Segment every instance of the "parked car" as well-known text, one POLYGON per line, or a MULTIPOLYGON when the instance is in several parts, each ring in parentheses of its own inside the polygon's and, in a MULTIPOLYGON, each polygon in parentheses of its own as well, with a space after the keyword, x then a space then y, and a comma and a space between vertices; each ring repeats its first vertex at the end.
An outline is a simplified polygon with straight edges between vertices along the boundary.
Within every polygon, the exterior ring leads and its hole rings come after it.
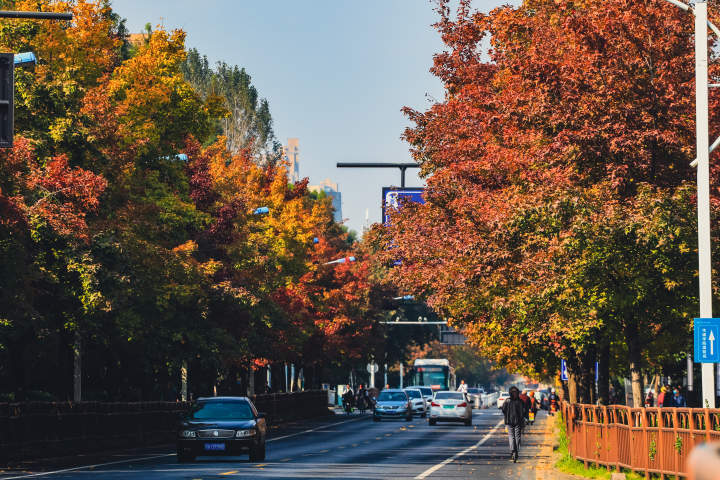
POLYGON ((403 417, 410 422, 413 417, 413 412, 411 403, 407 393, 403 390, 399 389, 385 389, 379 393, 376 402, 373 413, 373 420, 379 422, 383 418, 399 418, 403 417))
POLYGON ((501 409, 503 404, 505 400, 509 398, 509 392, 503 391, 505 392, 500 392, 500 394, 497 401, 497 408, 501 409))
POLYGON ((441 391, 435 393, 430 409, 429 424, 434 426, 437 421, 444 421, 463 422, 467 426, 472 425, 472 408, 467 395, 461 392, 447 391, 441 391))
POLYGON ((409 386, 405 388, 408 388, 417 389, 421 391, 424 398, 429 408, 429 405, 433 398, 433 392, 431 387, 423 386, 409 386))
POLYGON ((417 414, 424 418, 427 416, 427 404, 420 390, 413 388, 404 389, 410 400, 412 406, 412 410, 413 414, 417 414))
POLYGON ((467 389, 467 394, 473 408, 477 405, 478 408, 482 408, 483 403, 482 398, 483 392, 481 388, 476 388, 472 387, 467 389))
POLYGON ((252 401, 246 397, 212 397, 197 399, 190 412, 178 425, 177 456, 179 462, 192 462, 197 456, 216 455, 235 456, 247 453, 251 462, 264 461, 266 454, 265 446, 267 429, 264 413, 258 413, 252 401))

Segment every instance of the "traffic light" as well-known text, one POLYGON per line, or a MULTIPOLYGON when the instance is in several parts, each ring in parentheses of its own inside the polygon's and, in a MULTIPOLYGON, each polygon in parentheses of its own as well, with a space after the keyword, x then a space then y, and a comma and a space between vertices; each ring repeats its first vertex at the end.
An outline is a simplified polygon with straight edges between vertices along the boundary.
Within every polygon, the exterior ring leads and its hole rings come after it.
POLYGON ((0 148, 13 148, 14 117, 14 69, 15 55, 12 53, 0 53, 0 148))

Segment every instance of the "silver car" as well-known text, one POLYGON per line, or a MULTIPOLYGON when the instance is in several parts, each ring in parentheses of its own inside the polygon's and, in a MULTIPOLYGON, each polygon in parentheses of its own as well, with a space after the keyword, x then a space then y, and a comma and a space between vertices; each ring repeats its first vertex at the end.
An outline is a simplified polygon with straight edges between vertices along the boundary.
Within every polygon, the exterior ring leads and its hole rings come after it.
POLYGON ((379 422, 383 418, 404 418, 410 422, 413 418, 412 407, 408 395, 404 390, 396 389, 385 389, 378 394, 373 413, 373 420, 379 422))
POLYGON ((429 424, 434 426, 437 421, 442 421, 463 422, 467 426, 472 425, 472 407, 466 395, 462 392, 446 391, 441 391, 435 393, 430 409, 429 424))
POLYGON ((413 414, 417 414, 424 418, 427 416, 427 404, 420 390, 412 388, 404 389, 410 400, 412 407, 413 414))

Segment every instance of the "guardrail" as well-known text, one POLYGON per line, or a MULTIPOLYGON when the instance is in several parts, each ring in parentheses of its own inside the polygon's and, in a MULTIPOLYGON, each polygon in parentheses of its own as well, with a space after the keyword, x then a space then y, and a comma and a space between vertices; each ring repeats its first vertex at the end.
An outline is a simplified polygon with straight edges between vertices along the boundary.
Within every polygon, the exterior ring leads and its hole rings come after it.
POLYGON ((590 463, 618 471, 623 468, 645 473, 646 477, 651 474, 687 476, 686 460, 689 453, 696 444, 720 440, 720 409, 656 408, 633 408, 625 406, 600 406, 562 403, 562 413, 567 433, 569 453, 576 459, 584 462, 587 467, 590 463))
MULTIPOLYGON (((174 442, 176 434, 176 425, 180 417, 188 411, 190 403, 164 402, 104 403, 100 402, 25 402, 21 403, 0 403, 0 465, 24 459, 80 454, 119 448, 138 447, 174 442)), ((327 405, 327 393, 323 391, 306 391, 294 393, 265 394, 252 397, 258 411, 266 413, 268 422, 272 424, 330 414, 327 405)))
POLYGON ((493 392, 495 393, 487 394, 483 394, 482 397, 483 408, 489 408, 496 407, 500 394, 499 392, 493 392))

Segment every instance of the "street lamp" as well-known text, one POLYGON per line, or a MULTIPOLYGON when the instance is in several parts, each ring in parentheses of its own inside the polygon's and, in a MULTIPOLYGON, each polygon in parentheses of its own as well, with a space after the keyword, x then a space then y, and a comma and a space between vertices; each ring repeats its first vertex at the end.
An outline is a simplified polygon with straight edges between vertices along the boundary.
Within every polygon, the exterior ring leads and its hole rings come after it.
MULTIPOLYGON (((710 221, 709 177, 709 157, 710 151, 708 125, 708 37, 707 33, 708 27, 720 38, 720 30, 708 21, 706 0, 696 0, 693 8, 677 0, 665 0, 668 2, 695 15, 695 43, 696 105, 696 150, 697 180, 698 226, 699 285, 700 318, 712 318, 711 240, 710 221)), ((703 405, 707 408, 715 408, 714 363, 702 363, 702 385, 703 405)))
POLYGON ((14 66, 26 66, 35 65, 36 61, 36 58, 33 52, 24 52, 22 53, 14 54, 14 66))
POLYGON ((346 257, 338 259, 328 262, 324 263, 324 265, 337 264, 343 264, 347 262, 353 262, 357 259, 353 256, 348 256, 350 257, 346 257))

